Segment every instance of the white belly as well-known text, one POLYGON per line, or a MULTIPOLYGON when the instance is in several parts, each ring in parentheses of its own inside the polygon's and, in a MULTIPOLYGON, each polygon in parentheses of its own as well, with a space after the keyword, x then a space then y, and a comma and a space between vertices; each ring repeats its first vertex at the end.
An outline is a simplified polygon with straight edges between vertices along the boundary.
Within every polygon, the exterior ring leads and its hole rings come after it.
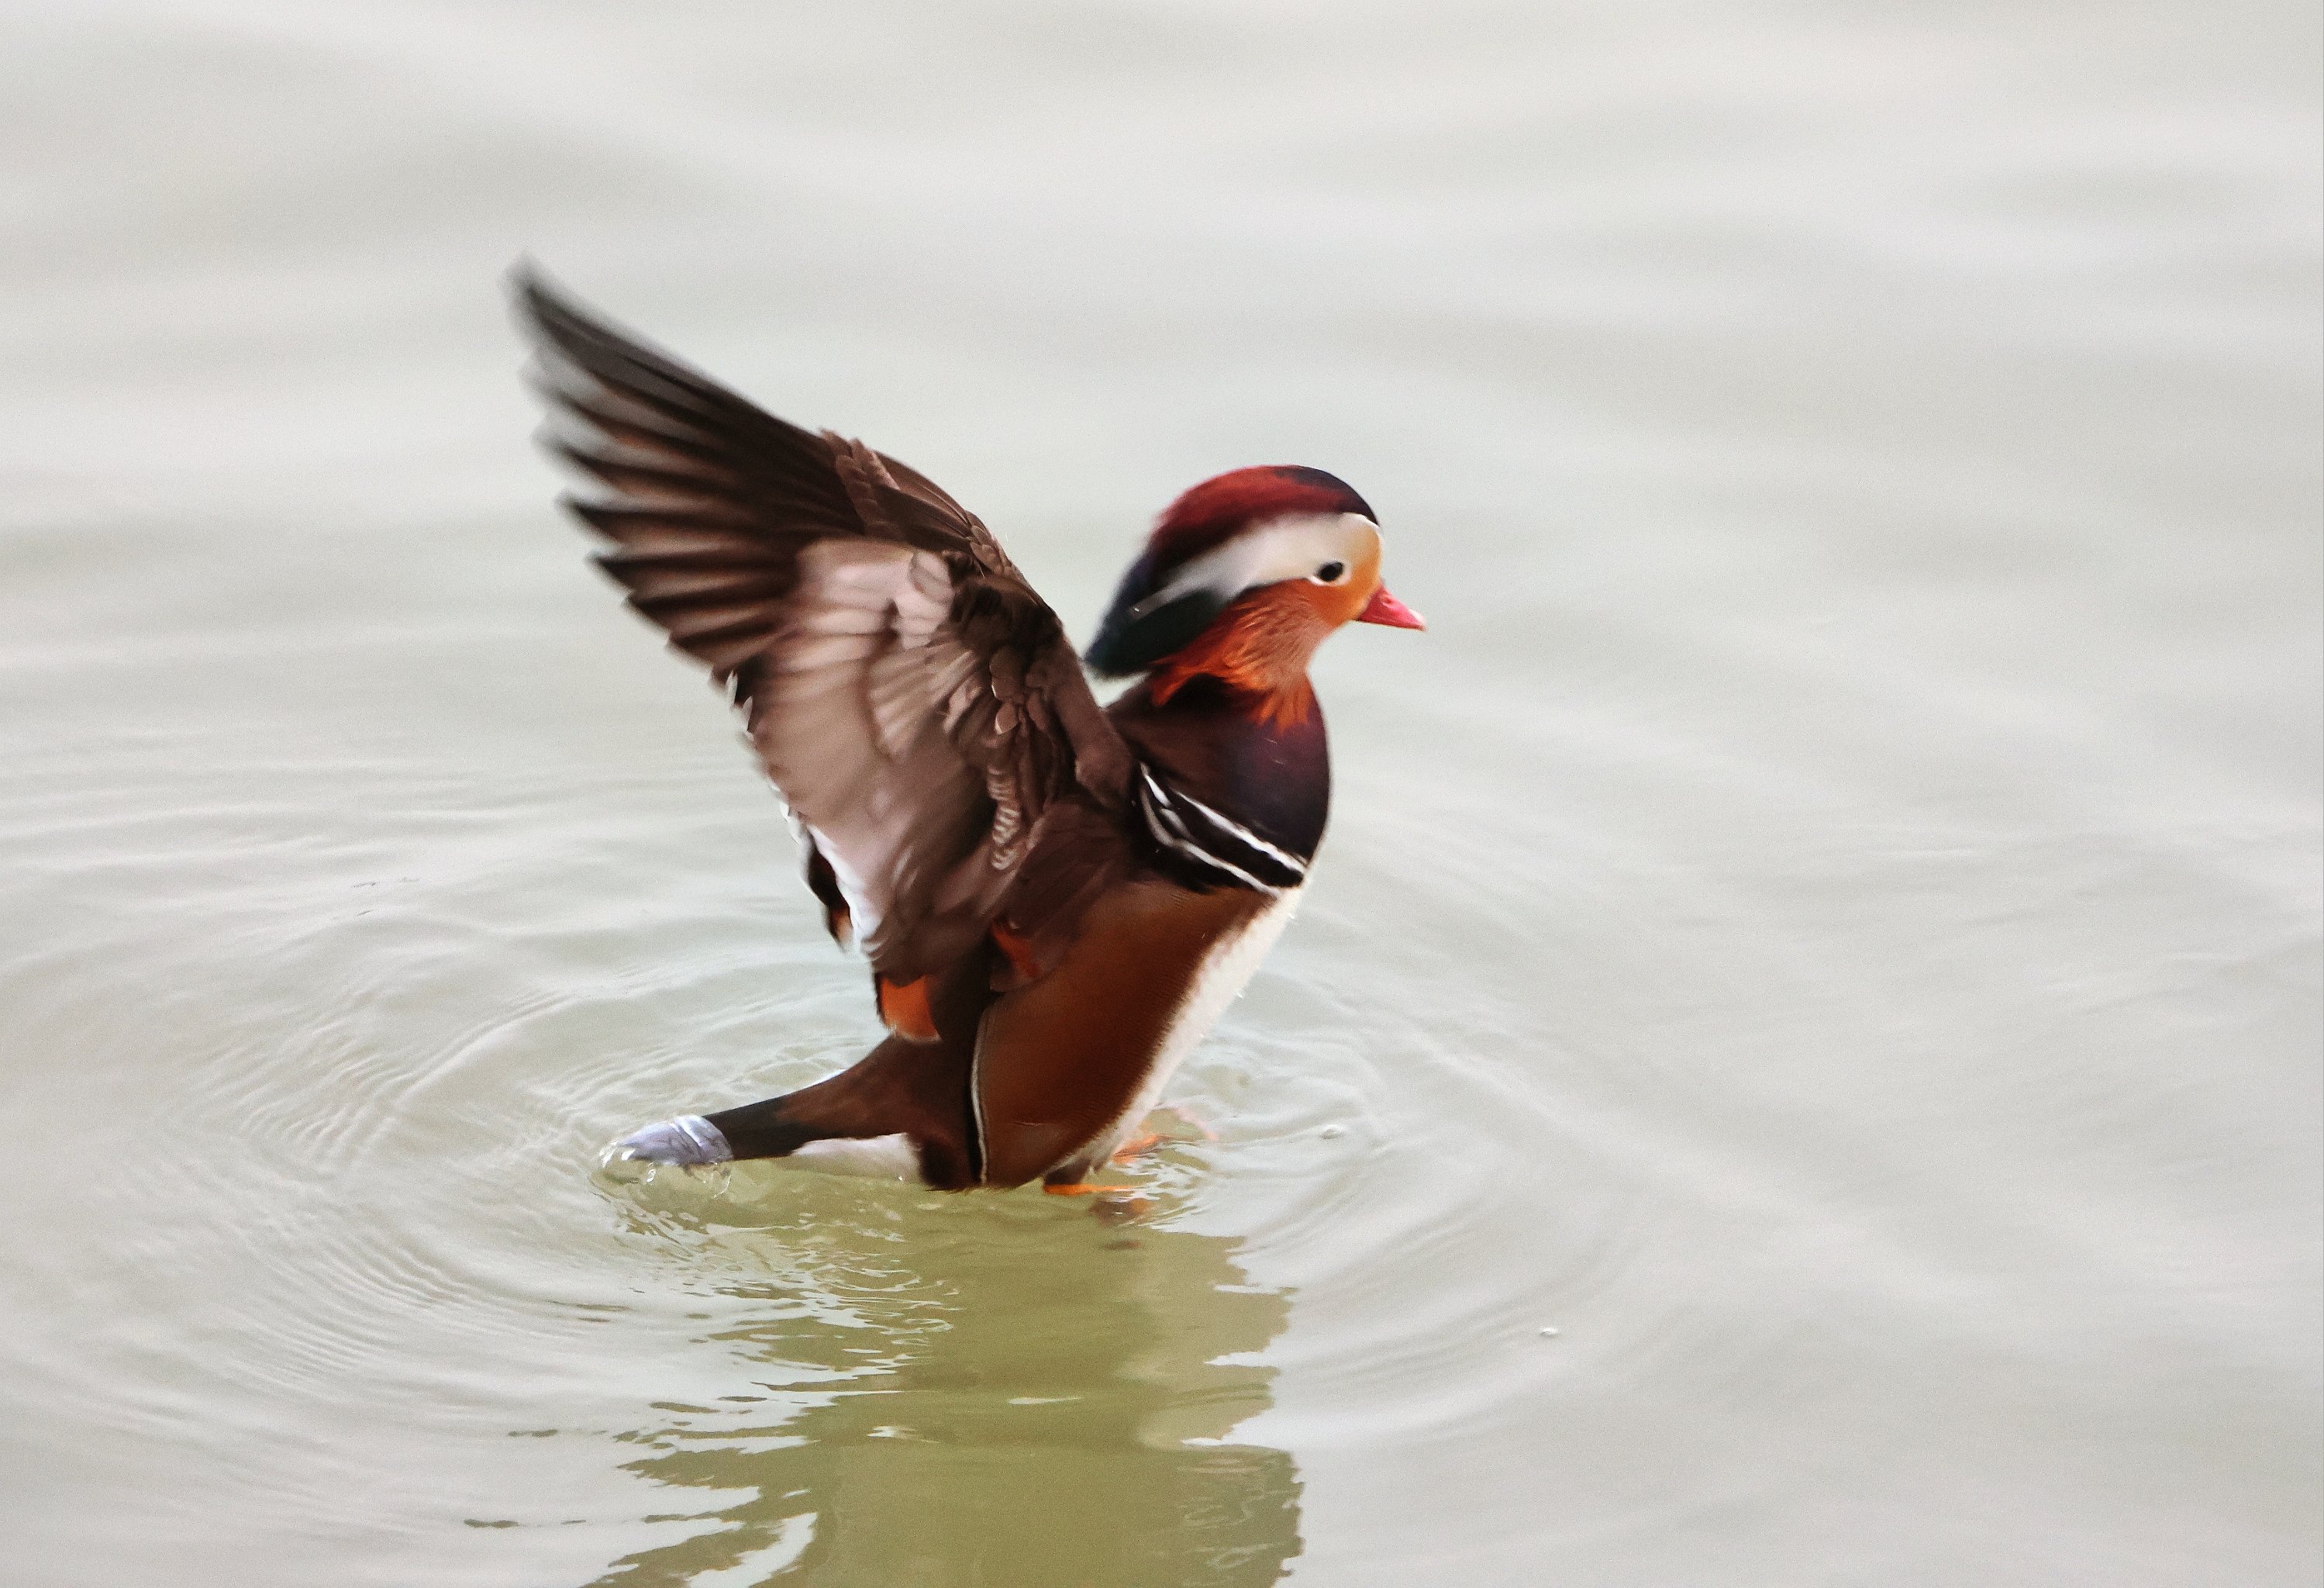
POLYGON ((1177 1067, 1246 986, 1290 920, 1298 902, 1299 889, 1287 890, 1237 932, 1214 944, 1183 998, 1139 1090, 1123 1111, 1077 1158, 1093 1165, 1103 1160, 1130 1134, 1157 1104, 1177 1067))

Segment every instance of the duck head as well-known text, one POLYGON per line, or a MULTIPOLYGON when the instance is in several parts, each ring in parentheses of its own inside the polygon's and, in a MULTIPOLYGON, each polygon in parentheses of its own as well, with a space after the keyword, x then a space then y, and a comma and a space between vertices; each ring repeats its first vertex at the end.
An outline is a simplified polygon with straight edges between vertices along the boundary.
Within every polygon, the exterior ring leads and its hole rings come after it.
POLYGON ((1381 537, 1370 506, 1347 484, 1323 471, 1294 465, 1239 469, 1195 485, 1166 509, 1141 555, 1128 569, 1084 660, 1095 673, 1112 679, 1147 672, 1157 705, 1194 676, 1212 676, 1283 711, 1305 697, 1306 662, 1325 636, 1351 621, 1420 630, 1425 622, 1388 591, 1381 578, 1381 537))

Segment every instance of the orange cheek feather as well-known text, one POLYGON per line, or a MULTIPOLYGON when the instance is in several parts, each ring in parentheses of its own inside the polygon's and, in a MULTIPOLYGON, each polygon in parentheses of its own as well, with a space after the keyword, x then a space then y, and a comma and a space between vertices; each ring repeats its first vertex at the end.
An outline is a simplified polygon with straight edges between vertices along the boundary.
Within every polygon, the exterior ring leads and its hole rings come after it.
POLYGON ((1305 664, 1321 641, 1354 610, 1345 589, 1286 580, 1239 597, 1209 629, 1155 672, 1152 697, 1159 705, 1195 676, 1214 676, 1235 688, 1262 697, 1261 717, 1280 724, 1297 722, 1306 716, 1311 694, 1304 686, 1305 664))

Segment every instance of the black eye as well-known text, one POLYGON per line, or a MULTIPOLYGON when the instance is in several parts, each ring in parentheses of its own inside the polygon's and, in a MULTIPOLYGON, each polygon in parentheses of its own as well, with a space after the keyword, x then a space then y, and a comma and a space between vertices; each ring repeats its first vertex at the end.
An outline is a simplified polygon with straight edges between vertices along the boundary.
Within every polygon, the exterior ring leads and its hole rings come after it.
POLYGON ((1342 577, 1346 571, 1344 563, 1337 561, 1331 561, 1323 565, 1316 570, 1315 578, 1326 584, 1335 582, 1342 577))

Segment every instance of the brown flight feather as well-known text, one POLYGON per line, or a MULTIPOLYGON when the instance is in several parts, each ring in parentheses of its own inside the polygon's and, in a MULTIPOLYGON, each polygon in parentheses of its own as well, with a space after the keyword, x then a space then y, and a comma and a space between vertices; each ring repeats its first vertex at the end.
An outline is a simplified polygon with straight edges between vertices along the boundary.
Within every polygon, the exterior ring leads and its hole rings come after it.
POLYGON ((567 506, 610 546, 597 559, 638 609, 731 688, 762 763, 803 826, 809 878, 836 938, 858 932, 901 1029, 929 1032, 927 999, 907 991, 989 947, 993 927, 1007 934, 999 975, 1012 982, 1055 965, 1081 913, 1116 870, 1106 813, 1120 809, 1131 771, 1131 755, 1092 694, 1061 624, 978 519, 922 475, 859 442, 793 426, 586 313, 527 273, 516 289, 541 349, 540 388, 562 424, 549 445, 604 489, 567 506))

